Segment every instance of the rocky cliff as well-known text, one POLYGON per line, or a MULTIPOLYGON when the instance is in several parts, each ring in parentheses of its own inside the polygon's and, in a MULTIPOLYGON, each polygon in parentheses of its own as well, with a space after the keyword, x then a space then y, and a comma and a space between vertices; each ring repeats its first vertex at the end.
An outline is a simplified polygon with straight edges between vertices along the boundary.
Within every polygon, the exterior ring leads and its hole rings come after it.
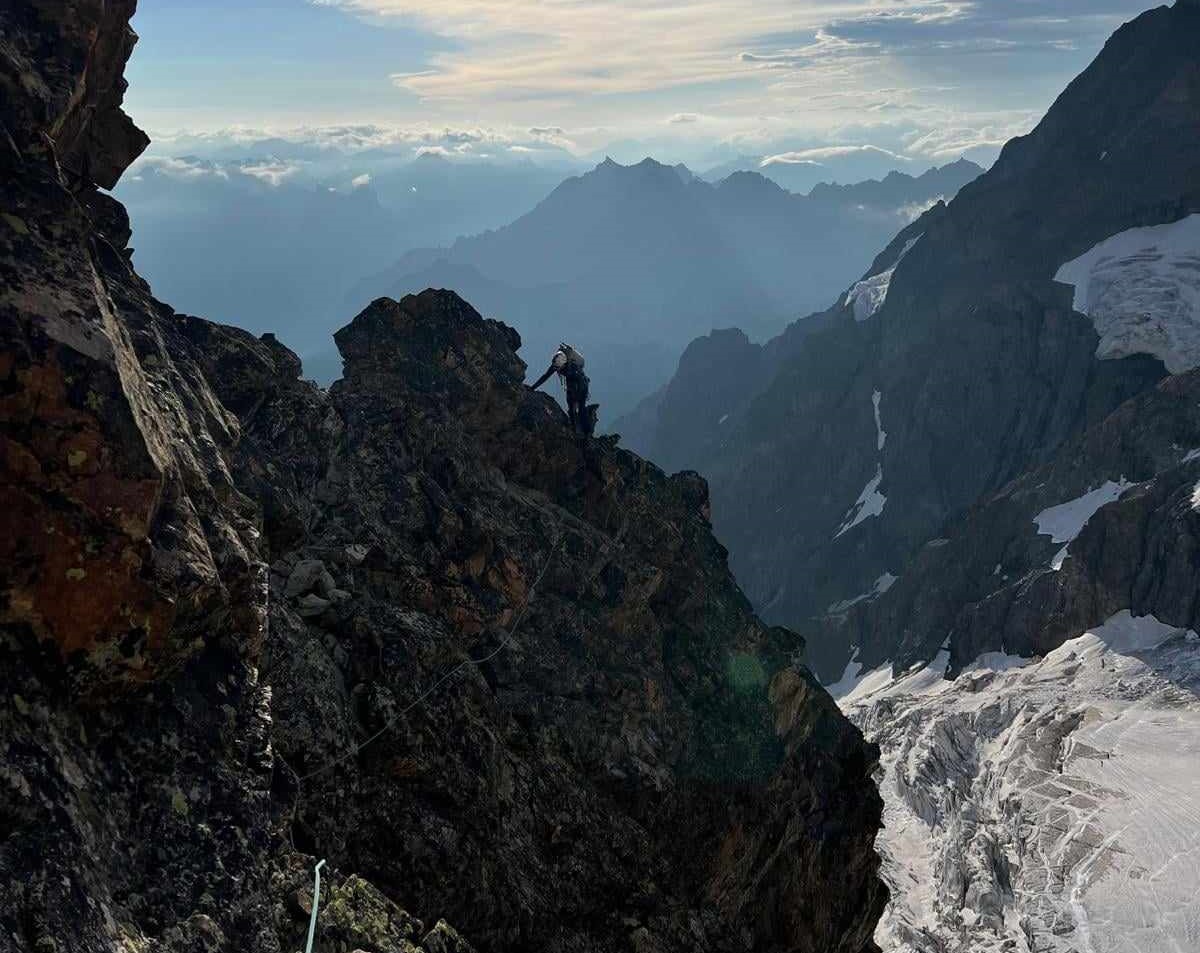
MULTIPOLYGON (((837 625, 847 606, 873 601, 960 517, 1028 471, 1048 463, 1064 446, 1124 403, 1200 360, 1195 343, 1195 214, 1200 211, 1200 22, 1194 3, 1151 10, 1117 31, 1091 66, 1071 84, 1032 133, 1009 143, 993 168, 902 233, 823 318, 830 326, 807 337, 758 392, 745 392, 707 426, 708 442, 682 428, 680 453, 659 455, 700 469, 712 481, 716 529, 730 547, 735 573, 765 617, 805 629, 812 657, 823 677, 837 679, 858 642, 837 625)), ((874 640, 872 666, 909 638, 893 626, 887 647, 874 640)), ((681 409, 695 402, 683 391, 674 397, 681 409)))
POLYGON ((693 474, 671 477, 608 442, 577 443, 552 399, 526 390, 517 334, 445 291, 375 302, 336 336, 346 373, 328 393, 300 379, 299 360, 275 341, 172 312, 134 273, 124 210, 102 192, 146 142, 120 110, 133 3, 17 3, 0 15, 0 172, 5 183, 0 228, 0 748, 0 950, 297 950, 304 940, 315 857, 328 857, 317 949, 390 951, 539 950, 867 950, 884 895, 872 846, 881 808, 869 776, 877 756, 798 661, 804 645, 795 633, 761 624, 734 583, 709 525, 707 485, 693 474))

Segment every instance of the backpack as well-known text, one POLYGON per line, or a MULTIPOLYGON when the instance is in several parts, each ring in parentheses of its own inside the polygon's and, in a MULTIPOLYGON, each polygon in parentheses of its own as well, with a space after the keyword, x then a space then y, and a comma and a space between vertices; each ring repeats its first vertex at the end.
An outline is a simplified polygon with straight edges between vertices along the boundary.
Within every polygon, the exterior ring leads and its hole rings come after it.
POLYGON ((585 365, 585 361, 584 357, 580 352, 570 345, 562 342, 559 349, 564 355, 568 364, 574 366, 577 370, 582 370, 585 365))

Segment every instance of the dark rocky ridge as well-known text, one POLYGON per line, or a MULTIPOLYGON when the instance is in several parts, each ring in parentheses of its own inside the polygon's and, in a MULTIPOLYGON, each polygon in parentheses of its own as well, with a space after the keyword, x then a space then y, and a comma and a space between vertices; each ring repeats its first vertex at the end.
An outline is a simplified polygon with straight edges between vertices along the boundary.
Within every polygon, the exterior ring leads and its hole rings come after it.
MULTIPOLYGON (((1098 337, 1089 320, 1072 312, 1071 290, 1052 281, 1057 268, 1113 234, 1135 227, 1176 221, 1200 209, 1200 16, 1194 3, 1151 10, 1117 31, 1093 64, 1071 84, 1032 133, 1009 143, 993 168, 898 237, 868 274, 894 264, 910 238, 922 236, 896 269, 883 308, 859 323, 843 298, 824 318, 831 326, 807 337, 760 393, 745 402, 707 443, 686 432, 681 453, 656 455, 700 469, 712 482, 715 526, 730 549, 735 573, 765 617, 809 630, 812 662, 827 680, 840 675, 852 648, 819 620, 831 606, 869 592, 885 571, 897 575, 946 524, 1032 468, 1046 464, 1069 441, 1163 378, 1163 365, 1144 354, 1109 362, 1095 359, 1098 337), (882 465, 882 514, 837 535, 857 497, 882 465), (886 445, 879 451, 872 398, 877 390, 886 445)), ((675 395, 679 407, 690 405, 689 392, 675 395)), ((890 642, 896 649, 905 637, 897 631, 890 642)))
POLYGON ((468 950, 445 916, 483 950, 866 950, 885 896, 872 846, 881 807, 869 777, 875 754, 795 659, 804 646, 792 632, 762 626, 733 582, 707 521, 707 486, 694 474, 672 477, 603 441, 580 447, 551 398, 525 390, 516 334, 445 291, 374 303, 337 336, 347 375, 329 394, 299 379, 299 360, 275 341, 175 313, 155 299, 131 267, 124 209, 86 182, 113 180, 145 141, 119 109, 133 3, 19 3, 0 16, 0 170, 4 183, 0 254, 0 950, 293 950, 302 946, 314 856, 329 857, 319 948, 376 953, 468 950), (413 699, 468 657, 495 653, 411 708, 413 699))

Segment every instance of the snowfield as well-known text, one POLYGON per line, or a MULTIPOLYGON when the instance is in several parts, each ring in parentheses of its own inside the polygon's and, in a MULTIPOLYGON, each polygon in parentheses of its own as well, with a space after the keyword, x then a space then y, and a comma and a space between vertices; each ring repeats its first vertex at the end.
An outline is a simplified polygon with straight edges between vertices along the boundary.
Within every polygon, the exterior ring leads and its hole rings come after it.
POLYGON ((1069 545, 1079 534, 1090 519, 1104 506, 1119 499, 1122 494, 1134 485, 1122 479, 1118 482, 1107 481, 1101 486, 1077 498, 1044 510, 1033 518, 1039 535, 1050 535, 1052 542, 1065 544, 1052 560, 1051 568, 1058 572, 1067 557, 1069 545))
POLYGON ((876 475, 867 484, 854 504, 847 513, 842 525, 834 536, 835 540, 867 519, 881 514, 886 504, 886 496, 880 492, 883 476, 882 464, 878 464, 876 475))
POLYGON ((878 843, 893 898, 875 936, 884 951, 906 953, 1176 953, 1200 948, 1200 637, 1124 611, 1039 660, 985 655, 953 682, 942 678, 949 655, 944 652, 929 666, 894 679, 889 671, 847 673, 838 703, 883 751, 880 782, 886 825, 878 843))
POLYGON ((873 600, 890 590, 899 577, 885 571, 877 579, 870 590, 853 597, 831 604, 826 611, 826 615, 831 616, 843 614, 850 608, 863 602, 873 600))
MULTIPOLYGON (((847 512, 842 523, 833 538, 838 538, 867 519, 880 515, 883 511, 888 498, 879 491, 883 480, 882 458, 878 465, 876 474, 867 484, 856 501, 847 512)), ((886 443, 887 434, 883 429, 881 413, 882 393, 876 389, 872 396, 876 434, 876 449, 881 455, 886 443)), ((906 247, 905 252, 916 242, 915 238, 906 247)), ((873 594, 869 593, 862 598, 867 598, 873 594)), ((848 604, 862 600, 856 599, 848 604)))
POLYGON ((1193 214, 1172 224, 1127 230, 1111 237, 1057 270, 1055 281, 1075 286, 1074 309, 1090 318, 1101 338, 1095 355, 1104 360, 1140 353, 1159 357, 1172 375, 1200 366, 1200 214, 1193 214))
POLYGON ((863 322, 872 317, 885 303, 893 275, 899 264, 923 236, 919 235, 908 241, 893 265, 884 271, 866 278, 854 284, 847 293, 846 305, 853 307, 856 321, 863 322))
POLYGON ((886 443, 887 434, 882 425, 881 408, 882 394, 879 390, 875 390, 872 397, 875 423, 877 434, 877 450, 882 452, 886 443))

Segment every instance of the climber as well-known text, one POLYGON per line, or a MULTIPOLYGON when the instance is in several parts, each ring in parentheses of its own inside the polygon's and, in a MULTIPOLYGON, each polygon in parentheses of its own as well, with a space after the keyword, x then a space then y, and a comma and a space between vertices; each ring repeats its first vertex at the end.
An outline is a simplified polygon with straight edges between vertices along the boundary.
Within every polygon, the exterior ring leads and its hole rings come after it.
POLYGON ((554 354, 549 369, 531 386, 536 390, 554 374, 558 373, 566 388, 568 416, 573 430, 590 437, 595 427, 598 405, 588 405, 589 380, 584 371, 584 359, 581 353, 570 345, 563 342, 554 354))

